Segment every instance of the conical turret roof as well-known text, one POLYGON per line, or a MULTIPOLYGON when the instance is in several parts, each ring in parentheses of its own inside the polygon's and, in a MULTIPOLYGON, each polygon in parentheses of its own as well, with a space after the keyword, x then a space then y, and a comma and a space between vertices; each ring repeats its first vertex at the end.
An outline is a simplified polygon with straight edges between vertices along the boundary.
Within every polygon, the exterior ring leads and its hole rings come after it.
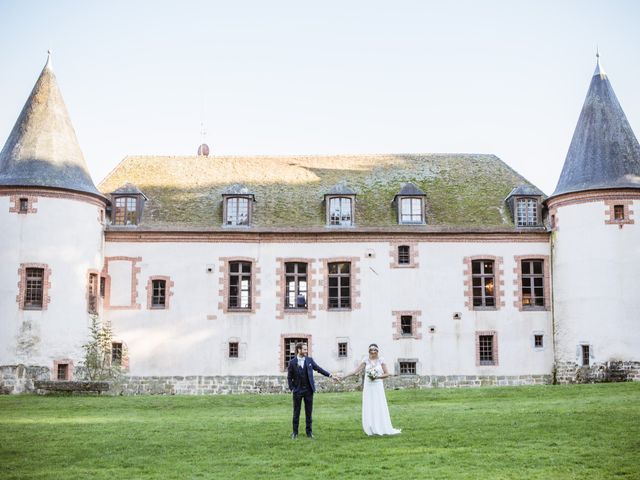
POLYGON ((0 186, 49 187, 67 189, 102 196, 95 186, 89 173, 55 77, 49 57, 0 154, 0 186))
POLYGON ((596 189, 640 188, 640 146, 620 105, 606 74, 600 65, 599 59, 575 130, 558 184, 552 196, 568 193, 596 189))

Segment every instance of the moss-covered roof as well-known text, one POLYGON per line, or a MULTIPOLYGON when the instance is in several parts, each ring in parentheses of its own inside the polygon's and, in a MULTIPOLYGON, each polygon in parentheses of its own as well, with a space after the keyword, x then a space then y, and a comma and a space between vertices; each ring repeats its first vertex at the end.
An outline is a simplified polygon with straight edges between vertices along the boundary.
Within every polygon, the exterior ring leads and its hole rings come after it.
MULTIPOLYGON (((355 228, 384 227, 397 227, 397 213, 393 201, 405 182, 411 182, 425 192, 427 226, 451 227, 455 229, 515 229, 504 200, 513 188, 527 181, 494 155, 458 154, 396 154, 390 155, 326 156, 281 156, 221 157, 127 156, 98 186, 107 195, 127 182, 135 184, 148 197, 139 229, 222 229, 222 195, 231 184, 243 184, 255 195, 252 227, 258 228, 316 228, 325 226, 324 196, 337 184, 344 183, 356 192, 355 228)), ((418 226, 401 226, 410 229, 426 228, 418 226)))

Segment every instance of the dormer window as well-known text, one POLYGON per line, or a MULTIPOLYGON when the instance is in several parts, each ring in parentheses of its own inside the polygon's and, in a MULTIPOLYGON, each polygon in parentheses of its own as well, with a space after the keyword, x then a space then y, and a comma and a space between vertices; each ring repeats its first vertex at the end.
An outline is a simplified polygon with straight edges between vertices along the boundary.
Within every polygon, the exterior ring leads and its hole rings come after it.
POLYGON ((144 203, 147 199, 143 192, 138 189, 134 184, 127 183, 112 193, 111 192, 113 210, 112 208, 111 221, 113 225, 132 226, 139 225, 144 207, 144 203))
POLYGON ((425 202, 425 193, 413 183, 405 183, 400 190, 394 197, 394 203, 397 209, 397 220, 399 224, 415 225, 424 224, 425 220, 424 208, 425 202))
POLYGON ((234 227, 247 227, 252 224, 253 216, 253 205, 255 201, 254 193, 246 186, 241 184, 234 184, 225 188, 222 194, 223 198, 223 226, 234 227))
POLYGON ((543 192, 532 185, 526 184, 521 184, 514 188, 506 198, 505 201, 512 215, 513 221, 516 227, 538 227, 542 226, 542 202, 546 197, 543 192))
POLYGON ((341 182, 333 187, 329 192, 325 194, 326 224, 329 226, 350 227, 355 225, 355 204, 356 192, 343 182, 341 182))
POLYGON ((353 226, 352 202, 352 198, 342 197, 334 197, 330 198, 329 209, 329 225, 348 226, 353 226))
POLYGON ((538 216, 538 200, 531 198, 518 198, 516 206, 516 220, 517 226, 535 226, 539 225, 538 216))
POLYGON ((234 226, 249 226, 249 198, 245 197, 229 197, 226 201, 226 208, 225 225, 234 226))
POLYGON ((400 198, 400 223, 405 224, 423 224, 423 217, 422 198, 400 198))
POLYGON ((115 200, 115 207, 113 219, 113 225, 138 225, 138 217, 137 198, 133 197, 117 197, 115 200))

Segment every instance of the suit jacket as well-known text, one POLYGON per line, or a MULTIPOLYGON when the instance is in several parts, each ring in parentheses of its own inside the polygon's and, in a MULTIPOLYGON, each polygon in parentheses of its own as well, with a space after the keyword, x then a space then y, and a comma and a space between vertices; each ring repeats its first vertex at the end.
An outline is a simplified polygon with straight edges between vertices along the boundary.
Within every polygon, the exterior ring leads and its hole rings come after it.
MULTIPOLYGON (((314 361, 312 357, 305 357, 302 375, 307 375, 308 382, 312 392, 316 391, 313 375, 313 370, 314 370, 325 376, 329 377, 332 375, 323 369, 314 361)), ((289 388, 292 392, 299 383, 299 379, 300 371, 298 367, 297 356, 290 360, 288 367, 288 382, 289 388)))

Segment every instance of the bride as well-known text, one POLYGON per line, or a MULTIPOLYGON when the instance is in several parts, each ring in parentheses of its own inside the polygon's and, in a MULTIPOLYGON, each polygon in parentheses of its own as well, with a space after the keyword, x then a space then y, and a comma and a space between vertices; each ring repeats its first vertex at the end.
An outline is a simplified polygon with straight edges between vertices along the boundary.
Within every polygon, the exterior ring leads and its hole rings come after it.
POLYGON ((369 353, 368 357, 364 357, 362 361, 354 371, 342 378, 345 379, 351 376, 361 373, 364 368, 365 373, 363 389, 362 404, 362 423, 364 432, 368 435, 392 435, 400 433, 402 430, 393 428, 391 422, 384 389, 383 379, 390 376, 385 363, 384 359, 378 356, 378 346, 372 343, 369 347, 369 353))

